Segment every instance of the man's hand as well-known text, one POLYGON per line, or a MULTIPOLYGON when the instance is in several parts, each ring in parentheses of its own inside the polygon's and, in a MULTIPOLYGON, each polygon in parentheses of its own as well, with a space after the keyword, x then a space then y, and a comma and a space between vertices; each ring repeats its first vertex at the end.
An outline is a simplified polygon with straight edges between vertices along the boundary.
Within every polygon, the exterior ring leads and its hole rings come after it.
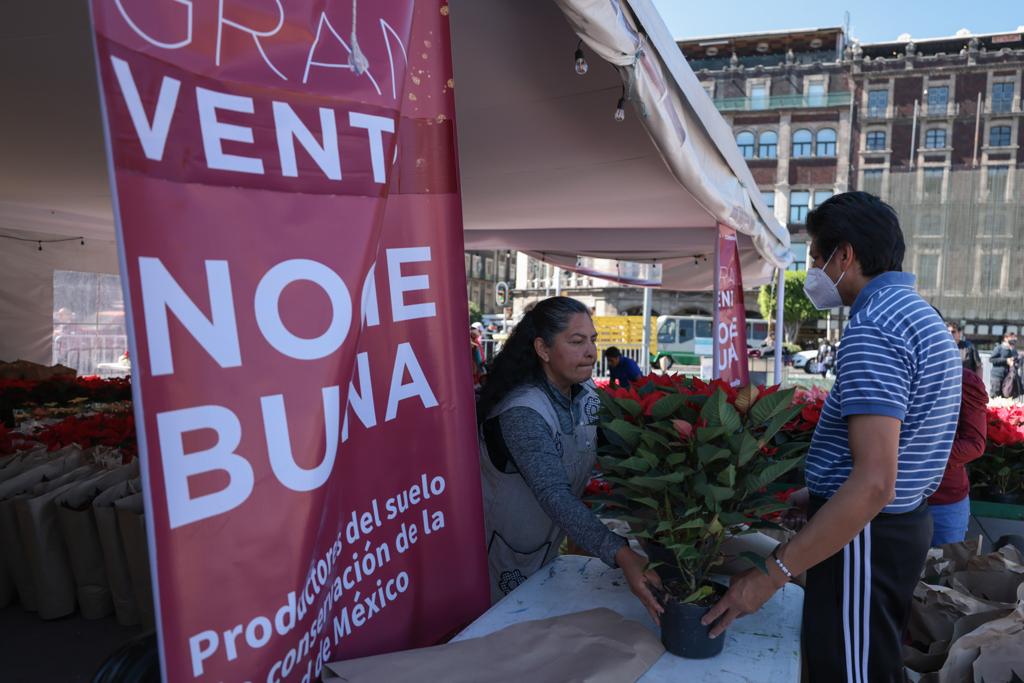
POLYGON ((786 578, 772 561, 768 559, 769 575, 757 568, 753 568, 732 577, 730 587, 725 596, 708 611, 701 623, 706 626, 716 623, 709 634, 711 638, 717 638, 738 618, 756 612, 786 583, 786 578))
POLYGON ((646 608, 656 624, 660 625, 660 616, 664 611, 663 607, 654 596, 648 584, 661 588, 661 580, 653 570, 646 570, 649 560, 635 552, 627 544, 618 550, 615 557, 617 565, 622 569, 630 589, 646 608))
POLYGON ((807 514, 809 506, 810 496, 806 486, 793 492, 786 501, 792 507, 782 513, 781 524, 787 528, 794 531, 799 531, 807 522, 807 514))

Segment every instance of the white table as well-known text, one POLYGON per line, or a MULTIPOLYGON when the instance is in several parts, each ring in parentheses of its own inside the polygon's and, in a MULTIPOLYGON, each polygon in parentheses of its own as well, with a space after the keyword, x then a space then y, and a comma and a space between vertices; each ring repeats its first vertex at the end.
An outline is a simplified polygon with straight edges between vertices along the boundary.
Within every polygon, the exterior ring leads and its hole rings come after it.
MULTIPOLYGON (((728 631, 724 651, 717 657, 704 660, 682 659, 666 652, 641 679, 642 683, 694 682, 721 683, 770 681, 774 683, 795 682, 800 678, 800 633, 804 590, 790 583, 777 593, 759 612, 736 621, 728 631)), ((620 570, 609 568, 596 558, 569 555, 558 558, 500 601, 453 639, 458 640, 483 636, 519 622, 547 618, 599 607, 606 607, 628 618, 640 621, 658 635, 658 629, 641 604, 630 591, 620 570)))

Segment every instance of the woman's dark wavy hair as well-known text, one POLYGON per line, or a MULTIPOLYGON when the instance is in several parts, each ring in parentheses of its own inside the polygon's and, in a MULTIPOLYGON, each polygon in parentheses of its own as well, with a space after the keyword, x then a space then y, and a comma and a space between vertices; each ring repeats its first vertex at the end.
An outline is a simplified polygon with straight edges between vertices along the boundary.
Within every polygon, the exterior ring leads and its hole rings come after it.
POLYGON ((534 349, 534 340, 540 336, 548 346, 553 344, 555 336, 565 330, 572 315, 581 313, 591 315, 587 305, 568 297, 552 297, 541 301, 528 311, 514 329, 499 354, 495 357, 477 405, 478 422, 482 422, 496 405, 515 387, 530 379, 543 379, 544 373, 539 359, 534 349))

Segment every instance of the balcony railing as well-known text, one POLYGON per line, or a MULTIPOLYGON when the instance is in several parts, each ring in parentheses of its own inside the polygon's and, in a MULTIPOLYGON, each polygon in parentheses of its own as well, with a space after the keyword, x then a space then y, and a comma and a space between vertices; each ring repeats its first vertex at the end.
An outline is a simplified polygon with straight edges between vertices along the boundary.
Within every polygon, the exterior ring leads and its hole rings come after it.
POLYGON ((849 106, 852 96, 850 92, 832 92, 818 95, 783 95, 767 97, 757 97, 723 98, 714 100, 715 104, 719 111, 754 111, 778 109, 805 108, 813 108, 849 106))

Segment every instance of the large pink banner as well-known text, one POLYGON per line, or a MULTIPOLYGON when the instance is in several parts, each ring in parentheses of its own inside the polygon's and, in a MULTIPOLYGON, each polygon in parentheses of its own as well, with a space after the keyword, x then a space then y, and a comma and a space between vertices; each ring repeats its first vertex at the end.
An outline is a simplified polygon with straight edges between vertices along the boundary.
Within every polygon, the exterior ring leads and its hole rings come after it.
POLYGON ((134 388, 163 669, 166 681, 317 681, 324 662, 434 643, 488 606, 473 396, 466 353, 466 308, 447 4, 421 0, 91 0, 114 190, 123 281, 128 299, 134 388))
POLYGON ((715 313, 715 341, 714 345, 716 376, 734 387, 746 386, 749 382, 749 375, 746 330, 745 309, 738 245, 735 231, 720 224, 716 252, 715 313))

